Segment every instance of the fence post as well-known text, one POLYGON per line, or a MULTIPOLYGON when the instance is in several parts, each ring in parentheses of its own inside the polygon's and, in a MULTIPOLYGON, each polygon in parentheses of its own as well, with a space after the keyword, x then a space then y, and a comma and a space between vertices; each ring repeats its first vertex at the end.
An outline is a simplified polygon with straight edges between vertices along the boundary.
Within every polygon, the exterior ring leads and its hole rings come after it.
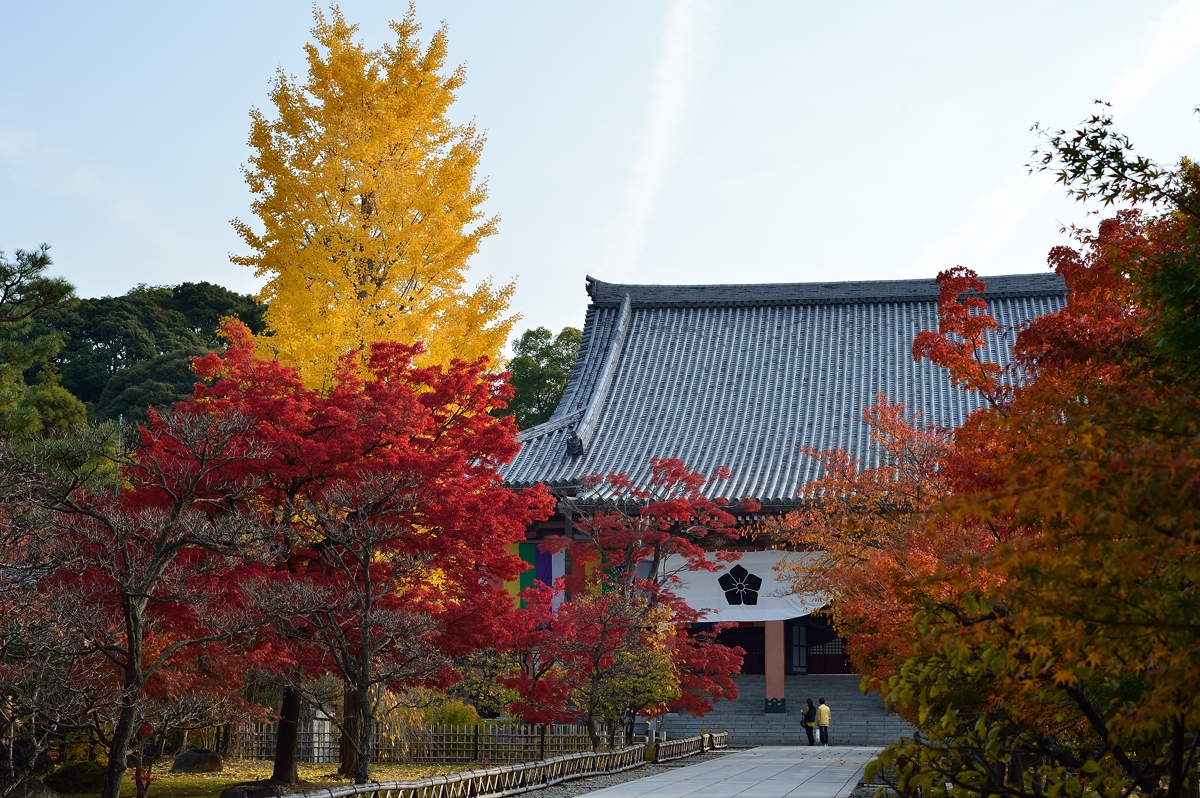
POLYGON ((473 743, 473 762, 479 762, 479 724, 474 724, 473 743))
POLYGON ((544 723, 539 725, 539 759, 544 760, 545 758, 546 737, 547 731, 546 725, 544 723))

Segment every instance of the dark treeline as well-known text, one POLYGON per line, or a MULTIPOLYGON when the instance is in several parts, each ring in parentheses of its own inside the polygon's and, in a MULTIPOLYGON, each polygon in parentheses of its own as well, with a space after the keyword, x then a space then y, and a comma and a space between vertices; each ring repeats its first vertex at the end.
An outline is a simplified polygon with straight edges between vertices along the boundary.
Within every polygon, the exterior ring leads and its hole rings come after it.
POLYGON ((191 396, 196 379, 190 368, 191 358, 222 347, 217 333, 221 318, 237 317, 255 333, 263 331, 263 309, 252 297, 208 282, 187 282, 173 286, 138 286, 123 295, 79 299, 68 282, 46 276, 51 262, 46 245, 34 250, 16 250, 11 260, 0 251, 0 304, 6 309, 0 321, 0 350, 5 356, 0 378, 0 428, 11 433, 49 431, 83 421, 113 420, 121 416, 132 421, 145 421, 148 406, 165 407, 191 396))

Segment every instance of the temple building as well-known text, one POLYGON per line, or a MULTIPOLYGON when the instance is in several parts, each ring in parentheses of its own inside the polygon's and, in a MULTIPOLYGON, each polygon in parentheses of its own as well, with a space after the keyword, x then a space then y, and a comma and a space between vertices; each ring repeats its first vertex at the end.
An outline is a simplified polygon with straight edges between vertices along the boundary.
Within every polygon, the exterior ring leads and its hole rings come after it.
MULTIPOLYGON (((879 464, 861 413, 881 394, 919 414, 924 423, 956 428, 984 400, 952 386, 944 369, 911 357, 915 334, 937 328, 937 286, 933 280, 680 286, 611 284, 587 277, 588 306, 581 345, 567 390, 550 421, 520 432, 521 451, 502 473, 513 488, 543 483, 561 496, 576 496, 581 475, 625 472, 636 481, 648 479, 651 458, 679 457, 691 470, 708 473, 723 465, 732 476, 710 488, 733 503, 752 496, 766 513, 783 513, 796 506, 798 489, 816 476, 816 464, 803 450, 843 448, 867 466, 879 464)), ((723 641, 746 649, 737 705, 723 710, 755 721, 744 736, 733 729, 732 743, 774 741, 770 718, 795 717, 818 676, 848 673, 842 642, 819 614, 822 597, 794 594, 776 578, 775 562, 802 553, 752 550, 716 573, 692 572, 678 591, 694 609, 708 610, 705 621, 737 625, 723 633, 723 641)), ((986 276, 985 300, 1001 328, 990 338, 986 358, 1007 365, 1015 331, 1030 320, 1064 307, 1065 284, 1056 274, 986 276)), ((567 520, 557 516, 530 529, 519 553, 533 565, 516 588, 535 579, 550 583, 569 567, 567 560, 537 551, 537 538, 569 532, 567 520)), ((877 731, 863 731, 855 742, 868 742, 877 731)), ((701 725, 719 729, 721 721, 706 719, 701 725)), ((679 729, 688 725, 686 718, 675 718, 679 729)))

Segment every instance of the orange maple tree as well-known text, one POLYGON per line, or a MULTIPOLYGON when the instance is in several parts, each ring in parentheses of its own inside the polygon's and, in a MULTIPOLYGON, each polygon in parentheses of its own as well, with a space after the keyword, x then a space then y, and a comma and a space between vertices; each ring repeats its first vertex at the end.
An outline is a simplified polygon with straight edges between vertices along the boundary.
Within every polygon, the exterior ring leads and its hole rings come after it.
MULTIPOLYGON (((1153 795, 1169 798, 1195 792, 1200 734, 1200 632, 1194 616, 1200 597, 1200 387, 1196 326, 1200 257, 1200 171, 1187 160, 1170 170, 1128 157, 1128 140, 1111 133, 1111 119, 1100 114, 1076 133, 1051 135, 1048 162, 1083 195, 1134 204, 1099 223, 1097 231, 1075 230, 1077 246, 1052 249, 1048 261, 1065 280, 1069 300, 1064 310, 1038 318, 1017 336, 1012 369, 980 368, 973 349, 948 314, 941 331, 918 340, 914 351, 948 368, 956 381, 986 394, 993 402, 968 418, 940 466, 948 476, 949 493, 922 519, 921 530, 989 528, 996 544, 977 553, 976 569, 989 577, 939 601, 924 596, 911 613, 912 654, 889 675, 872 679, 921 723, 923 739, 891 747, 876 766, 892 766, 902 793, 948 788, 953 795, 1153 795)), ((960 270, 940 276, 944 291, 976 290, 972 275, 960 270)))
POLYGON ((796 593, 817 592, 825 595, 836 628, 848 639, 848 652, 857 672, 869 676, 889 675, 913 650, 912 636, 906 623, 922 602, 946 600, 986 581, 986 572, 974 569, 979 554, 990 549, 995 540, 984 526, 929 522, 930 511, 951 492, 951 478, 944 465, 954 445, 950 430, 927 425, 881 395, 863 413, 881 464, 867 467, 843 449, 806 451, 821 467, 821 476, 801 489, 802 508, 766 522, 762 533, 777 543, 812 552, 814 556, 786 560, 789 581, 796 593))
POLYGON ((882 464, 866 468, 841 451, 808 453, 822 465, 823 477, 803 489, 807 505, 769 530, 791 543, 823 552, 794 576, 801 587, 825 589, 868 688, 877 688, 920 727, 921 737, 888 748, 867 775, 888 770, 901 793, 1038 797, 1049 795, 1195 795, 1200 760, 1200 630, 1194 615, 1200 603, 1200 195, 1200 169, 1186 159, 1171 169, 1131 156, 1128 139, 1112 132, 1112 118, 1099 113, 1076 132, 1051 134, 1039 168, 1053 169, 1078 198, 1129 203, 1094 231, 1074 229, 1076 247, 1054 247, 1048 262, 1065 280, 1068 304, 1016 331, 1001 330, 982 295, 986 281, 958 266, 939 275, 939 329, 918 334, 912 352, 945 368, 952 383, 987 400, 954 434, 924 427, 881 396, 866 415, 882 464), (984 358, 988 337, 1015 332, 1012 362, 1004 368, 984 358))

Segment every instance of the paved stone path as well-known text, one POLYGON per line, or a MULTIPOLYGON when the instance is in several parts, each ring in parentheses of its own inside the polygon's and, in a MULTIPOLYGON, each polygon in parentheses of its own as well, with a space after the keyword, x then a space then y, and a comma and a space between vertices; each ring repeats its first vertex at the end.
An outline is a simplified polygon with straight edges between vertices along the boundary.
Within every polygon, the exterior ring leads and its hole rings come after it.
POLYGON ((757 747, 706 762, 588 793, 589 798, 764 798, 846 798, 855 787, 865 766, 881 749, 877 747, 785 747, 757 747))

